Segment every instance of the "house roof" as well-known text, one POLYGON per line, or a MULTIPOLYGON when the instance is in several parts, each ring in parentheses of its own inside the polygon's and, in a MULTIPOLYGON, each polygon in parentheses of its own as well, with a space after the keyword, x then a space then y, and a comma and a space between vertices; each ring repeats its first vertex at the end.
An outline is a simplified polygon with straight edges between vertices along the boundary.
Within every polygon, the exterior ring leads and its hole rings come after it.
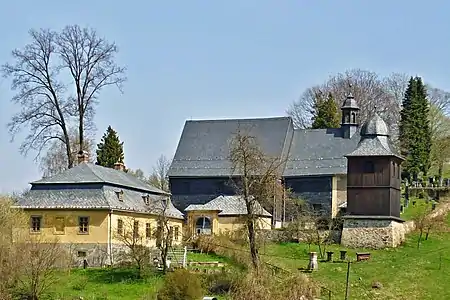
POLYGON ((206 120, 186 121, 174 158, 168 173, 169 177, 200 176, 229 176, 233 174, 231 162, 229 160, 229 143, 233 136, 238 131, 243 131, 255 137, 263 151, 269 156, 278 157, 283 157, 287 155, 290 143, 288 131, 292 131, 292 120, 288 117, 278 117, 276 118, 238 119, 206 120))
POLYGON ((299 176, 318 175, 347 174, 347 160, 344 155, 355 149, 360 139, 358 131, 349 139, 343 137, 343 132, 342 128, 336 128, 334 129, 299 129, 295 130, 288 161, 283 175, 287 177, 299 176))
POLYGON ((134 175, 110 168, 104 167, 90 163, 83 162, 76 166, 53 176, 35 181, 31 183, 32 185, 55 184, 71 184, 94 183, 105 183, 114 185, 138 190, 154 194, 163 194, 168 195, 168 193, 157 188, 141 180, 134 175))
POLYGON ((23 197, 18 199, 17 206, 26 209, 97 209, 120 210, 143 213, 158 214, 165 212, 168 216, 175 218, 183 218, 183 214, 179 210, 175 208, 170 200, 166 210, 164 210, 166 200, 171 194, 154 187, 132 175, 121 171, 83 162, 76 166, 51 177, 32 182, 32 186, 29 192, 23 197), (143 197, 148 197, 148 206, 145 202, 143 197))
MULTIPOLYGON (((76 186, 53 186, 55 185, 33 187, 26 195, 18 200, 16 206, 25 209, 98 209, 119 210, 151 214, 161 214, 164 210, 164 202, 168 196, 166 195, 159 195, 144 193, 130 189, 124 189, 106 185, 100 186, 91 186, 83 184, 76 186), (146 205, 143 196, 149 196, 149 205, 146 205), (118 193, 121 193, 121 199, 120 201, 118 193)), ((178 218, 183 219, 183 214, 173 206, 170 200, 165 212, 168 217, 178 218)))
MULTIPOLYGON (((203 205, 189 205, 184 211, 220 211, 218 215, 220 216, 231 215, 245 215, 248 213, 247 209, 246 204, 242 196, 220 196, 203 205)), ((253 202, 254 206, 254 210, 257 215, 271 217, 271 214, 265 210, 257 201, 253 202)))

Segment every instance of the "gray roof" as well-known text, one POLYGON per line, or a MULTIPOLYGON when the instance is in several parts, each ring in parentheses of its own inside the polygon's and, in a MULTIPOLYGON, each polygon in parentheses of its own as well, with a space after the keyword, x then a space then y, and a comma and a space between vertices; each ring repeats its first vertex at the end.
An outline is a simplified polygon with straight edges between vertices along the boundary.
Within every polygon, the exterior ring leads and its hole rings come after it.
MULTIPOLYGON (((378 147, 378 144, 387 145, 387 138, 379 137, 374 141, 366 139, 363 143, 359 143, 361 136, 359 130, 350 138, 344 138, 344 127, 332 129, 293 129, 291 118, 286 117, 279 118, 245 119, 196 121, 187 121, 180 139, 176 153, 168 174, 171 177, 217 177, 222 176, 226 177, 231 175, 231 163, 228 158, 229 141, 233 133, 240 127, 250 127, 255 135, 262 145, 262 150, 271 155, 287 159, 283 174, 284 177, 347 174, 347 160, 345 156, 349 153, 358 154, 358 152, 353 152, 359 144, 360 150, 366 148, 370 149, 376 147, 381 150, 392 151, 390 147, 378 147)), ((361 133, 366 134, 375 131, 381 134, 386 127, 385 122, 379 123, 379 116, 361 128, 361 133)), ((358 108, 355 99, 350 95, 343 105, 358 108)), ((376 155, 385 155, 387 152, 381 152, 376 155)))
POLYGON ((340 127, 335 129, 304 129, 295 130, 288 161, 283 175, 287 177, 299 176, 318 175, 347 174, 347 160, 345 157, 346 154, 355 149, 360 139, 359 133, 356 133, 349 139, 343 137, 343 132, 340 127))
POLYGON ((349 109, 347 108, 359 110, 359 107, 355 99, 352 94, 349 94, 343 104, 341 108, 344 109, 349 109))
POLYGON ((168 193, 157 188, 141 180, 134 175, 110 168, 108 168, 89 163, 82 163, 72 168, 64 171, 51 177, 42 179, 31 183, 32 185, 51 184, 70 184, 93 183, 105 183, 139 190, 155 194, 164 194, 168 195, 168 193))
POLYGON ((361 127, 361 137, 356 149, 355 149, 346 155, 347 157, 358 156, 364 157, 365 156, 394 156, 403 159, 402 157, 398 155, 392 146, 389 137, 389 133, 388 128, 386 124, 382 118, 376 113, 361 127))
POLYGON ((362 127, 361 132, 361 136, 389 136, 389 132, 388 127, 384 120, 377 114, 379 113, 375 113, 373 117, 368 120, 362 127))
POLYGON ((229 158, 229 143, 235 133, 239 130, 254 136, 262 149, 267 155, 275 157, 283 157, 287 154, 290 143, 288 131, 292 131, 292 120, 288 117, 278 117, 276 118, 241 119, 206 120, 188 121, 185 124, 174 158, 168 173, 169 177, 198 176, 228 176, 232 175, 232 167, 229 158))
MULTIPOLYGON (((242 196, 220 196, 203 205, 189 205, 184 211, 220 211, 218 215, 220 216, 241 215, 246 215, 248 211, 247 210, 246 204, 242 196)), ((254 210, 256 215, 271 217, 271 214, 266 210, 256 201, 252 202, 254 206, 254 210)))
MULTIPOLYGON (((26 209, 101 209, 131 211, 140 213, 159 214, 163 212, 164 202, 169 197, 166 195, 159 195, 144 193, 134 190, 104 185, 100 187, 87 186, 82 183, 77 186, 65 187, 61 186, 57 187, 50 185, 48 187, 34 187, 23 197, 18 200, 16 206, 26 209), (146 205, 143 196, 149 196, 149 205, 146 205), (119 199, 118 193, 122 192, 121 201, 119 199)), ((173 206, 170 200, 166 211, 166 215, 174 218, 183 218, 183 214, 173 206)))

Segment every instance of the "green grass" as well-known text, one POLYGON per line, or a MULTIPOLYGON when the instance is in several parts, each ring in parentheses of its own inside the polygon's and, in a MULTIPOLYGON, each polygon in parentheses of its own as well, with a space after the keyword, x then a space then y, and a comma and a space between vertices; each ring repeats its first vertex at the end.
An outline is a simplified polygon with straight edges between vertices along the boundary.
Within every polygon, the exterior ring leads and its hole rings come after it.
MULTIPOLYGON (((417 247, 417 236, 412 234, 404 245, 395 249, 371 251, 371 260, 362 262, 352 262, 350 273, 350 299, 450 299, 450 291, 444 283, 450 281, 450 234, 446 233, 431 234, 428 240, 423 242, 419 250, 417 247), (372 289, 371 284, 375 281, 381 282, 383 286, 381 289, 372 289)), ((287 244, 274 244, 266 247, 265 251, 264 260, 293 272, 299 272, 298 268, 306 268, 308 263, 308 245, 289 243, 287 244)), ((333 291, 333 299, 343 299, 345 294, 345 288, 347 264, 338 262, 319 262, 319 270, 310 275, 323 286, 333 291)), ((356 260, 356 250, 345 249, 337 245, 329 246, 330 251, 335 251, 334 260, 339 259, 339 250, 348 250, 348 256, 352 261, 356 260)), ((312 246, 312 251, 318 251, 318 246, 312 246)), ((361 249, 357 251, 365 251, 361 249)))
MULTIPOLYGON (((404 208, 403 214, 402 212, 401 214, 401 218, 407 221, 413 219, 414 215, 416 215, 421 208, 421 204, 424 204, 426 200, 412 197, 409 202, 409 203, 408 207, 404 208), (416 201, 416 204, 414 205, 413 206, 413 201, 416 201)), ((430 201, 426 204, 429 205, 431 208, 431 201, 430 201)))
MULTIPOLYGON (((86 300, 151 300, 156 299, 157 292, 161 287, 164 281, 164 277, 156 273, 147 273, 144 279, 137 279, 135 269, 118 269, 114 268, 110 269, 91 268, 85 270, 81 269, 77 269, 57 274, 57 280, 49 292, 48 299, 53 299, 68 300, 77 299, 81 296, 86 300)), ((215 261, 229 263, 229 260, 220 256, 197 253, 188 253, 188 261, 195 261, 206 262, 215 261)))
POLYGON ((87 269, 85 270, 78 269, 59 274, 57 283, 51 288, 51 299, 60 299, 64 300, 82 296, 86 300, 117 300, 121 299, 125 300, 156 299, 156 293, 163 283, 163 277, 156 274, 152 274, 144 279, 138 280, 135 275, 136 271, 129 269, 87 269))

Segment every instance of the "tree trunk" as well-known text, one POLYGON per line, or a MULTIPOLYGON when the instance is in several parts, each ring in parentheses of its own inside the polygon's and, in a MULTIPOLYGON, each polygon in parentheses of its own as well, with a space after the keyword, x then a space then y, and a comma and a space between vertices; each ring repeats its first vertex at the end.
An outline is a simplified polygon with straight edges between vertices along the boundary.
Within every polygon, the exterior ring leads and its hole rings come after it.
POLYGON ((80 112, 79 129, 79 153, 81 154, 84 149, 84 122, 83 117, 84 119, 84 115, 81 110, 80 112))
POLYGON ((252 264, 255 271, 259 271, 259 259, 257 245, 255 227, 254 220, 250 218, 247 222, 247 226, 249 239, 250 252, 251 254, 252 264))
POLYGON ((420 244, 422 239, 423 231, 423 229, 420 229, 420 232, 417 245, 417 249, 421 248, 420 247, 420 244))
POLYGON ((63 128, 63 133, 65 142, 67 159, 68 159, 68 167, 69 169, 73 167, 74 163, 73 154, 72 156, 72 151, 70 143, 70 138, 67 129, 64 124, 63 128))

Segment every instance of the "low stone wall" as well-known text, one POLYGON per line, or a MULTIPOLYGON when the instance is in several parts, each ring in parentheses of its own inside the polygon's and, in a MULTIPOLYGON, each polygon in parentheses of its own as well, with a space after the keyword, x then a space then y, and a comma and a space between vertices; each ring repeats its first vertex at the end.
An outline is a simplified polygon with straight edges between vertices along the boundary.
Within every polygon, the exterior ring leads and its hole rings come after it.
POLYGON ((342 232, 341 243, 343 246, 353 248, 362 248, 379 249, 395 247, 404 242, 405 238, 405 228, 402 222, 391 219, 374 218, 366 217, 359 218, 347 218, 344 220, 344 224, 342 232))
MULTIPOLYGON (((312 229, 296 232, 284 229, 277 229, 273 230, 263 230, 258 233, 263 235, 263 240, 276 243, 297 242, 302 242, 306 243, 310 241, 317 241, 317 231, 312 229)), ((329 241, 333 243, 340 243, 342 231, 340 230, 320 230, 319 235, 320 239, 329 241)))

